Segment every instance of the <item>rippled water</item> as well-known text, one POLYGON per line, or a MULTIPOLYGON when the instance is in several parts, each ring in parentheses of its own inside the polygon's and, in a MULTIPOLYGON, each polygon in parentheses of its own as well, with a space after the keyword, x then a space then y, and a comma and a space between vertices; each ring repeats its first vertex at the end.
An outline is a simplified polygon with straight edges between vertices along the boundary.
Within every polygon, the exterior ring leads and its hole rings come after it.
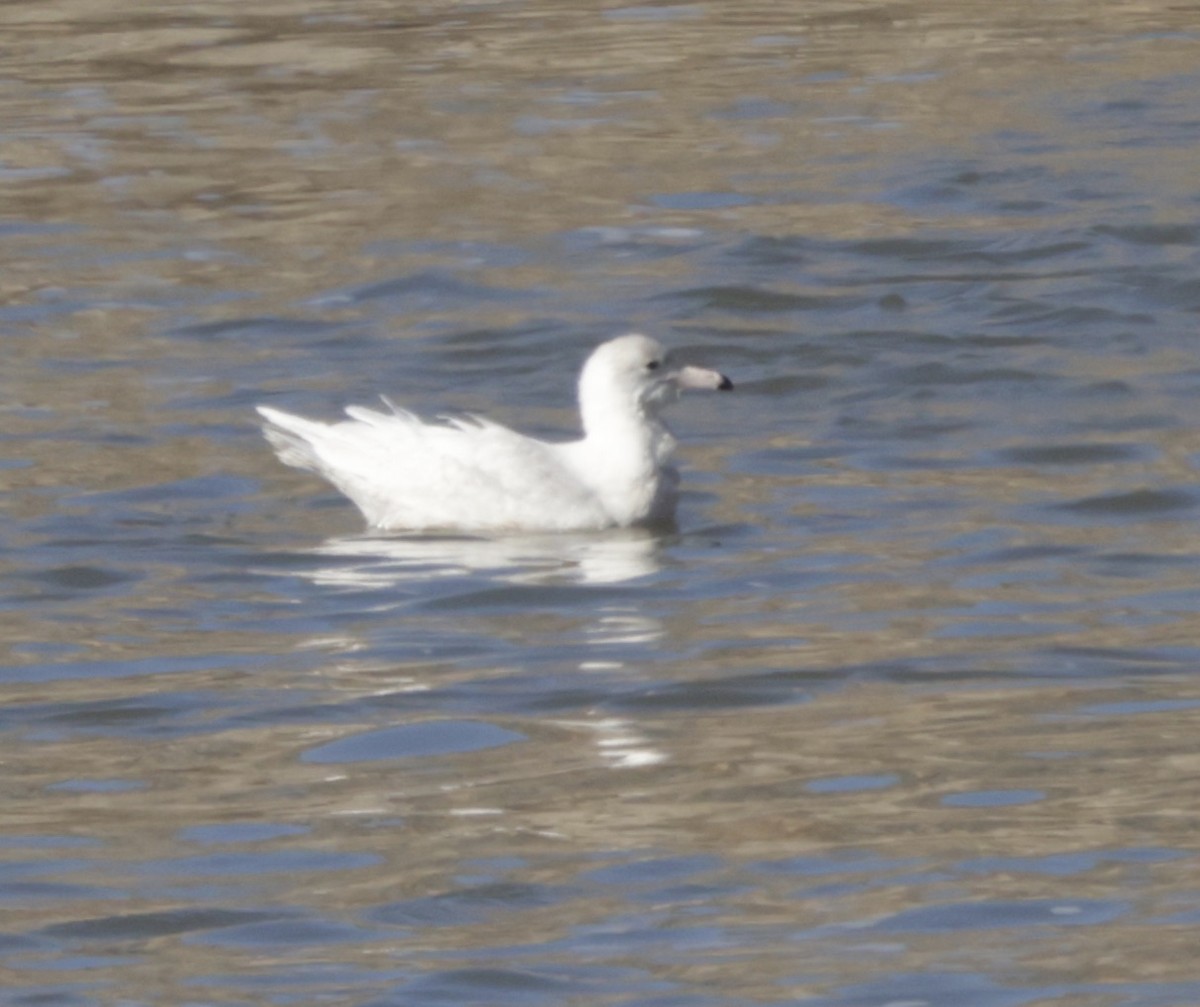
POLYGON ((1200 753, 1198 194, 1199 77, 1194 12, 1161 4, 682 4, 140 4, 132 14, 69 0, 0 12, 9 45, 0 117, 0 257, 2 559, 0 998, 5 1004, 688 1005, 1181 1007, 1200 1003, 1200 753), (595 341, 636 326, 735 378, 736 395, 688 400, 675 414, 687 471, 677 535, 372 537, 332 489, 274 462, 253 421, 257 401, 324 415, 383 392, 417 409, 470 408, 545 435, 572 433, 574 372, 595 341))

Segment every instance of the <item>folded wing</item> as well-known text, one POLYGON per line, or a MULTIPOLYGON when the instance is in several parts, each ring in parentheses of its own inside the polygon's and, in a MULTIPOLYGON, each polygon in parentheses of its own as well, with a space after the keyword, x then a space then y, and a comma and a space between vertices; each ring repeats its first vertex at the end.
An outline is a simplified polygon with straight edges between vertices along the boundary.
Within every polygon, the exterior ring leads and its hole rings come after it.
POLYGON ((356 504, 370 524, 381 529, 419 529, 461 527, 498 530, 534 527, 547 530, 602 528, 613 523, 599 499, 563 462, 559 447, 515 432, 506 427, 472 416, 428 422, 411 413, 394 407, 388 412, 350 406, 347 420, 330 424, 310 420, 268 407, 257 408, 266 421, 264 432, 282 462, 323 476, 356 504))

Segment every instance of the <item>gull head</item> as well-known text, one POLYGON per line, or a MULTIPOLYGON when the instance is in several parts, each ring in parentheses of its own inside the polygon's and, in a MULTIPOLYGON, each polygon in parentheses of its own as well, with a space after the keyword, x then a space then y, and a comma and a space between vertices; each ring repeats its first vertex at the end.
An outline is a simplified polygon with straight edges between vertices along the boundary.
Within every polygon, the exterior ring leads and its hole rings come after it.
POLYGON ((585 431, 595 431, 599 425, 617 416, 655 416, 664 407, 675 401, 684 389, 731 391, 733 385, 729 378, 715 371, 693 366, 678 367, 673 362, 670 353, 656 340, 640 334, 627 334, 597 346, 587 361, 580 376, 579 396, 585 431))

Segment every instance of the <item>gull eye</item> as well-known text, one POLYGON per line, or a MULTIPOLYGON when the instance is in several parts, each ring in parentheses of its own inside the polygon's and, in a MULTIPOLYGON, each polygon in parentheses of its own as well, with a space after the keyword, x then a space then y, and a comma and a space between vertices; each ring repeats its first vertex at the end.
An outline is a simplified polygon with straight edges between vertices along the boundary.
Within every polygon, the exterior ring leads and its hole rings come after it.
POLYGON ((660 367, 661 361, 657 360, 650 360, 646 365, 646 369, 649 371, 654 371, 660 367))

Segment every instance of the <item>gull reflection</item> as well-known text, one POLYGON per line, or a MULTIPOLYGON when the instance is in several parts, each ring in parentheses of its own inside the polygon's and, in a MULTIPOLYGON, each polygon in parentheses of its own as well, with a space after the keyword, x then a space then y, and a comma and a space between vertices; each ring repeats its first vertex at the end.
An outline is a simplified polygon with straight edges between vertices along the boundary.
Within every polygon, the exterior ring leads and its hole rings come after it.
POLYGON ((593 733, 597 753, 601 761, 611 769, 629 769, 660 764, 668 760, 668 754, 654 745, 651 741, 633 722, 620 718, 604 718, 597 720, 563 720, 558 722, 562 727, 587 730, 593 733))
POLYGON ((648 643, 660 638, 664 632, 661 620, 655 617, 636 614, 635 610, 610 607, 599 618, 596 624, 588 630, 587 636, 592 643, 648 643))
POLYGON ((312 550, 324 563, 308 575, 313 582, 327 586, 359 589, 389 587, 433 579, 483 573, 507 583, 535 585, 576 584, 604 585, 627 582, 656 573, 660 569, 659 541, 652 533, 639 529, 575 535, 517 535, 491 538, 467 536, 356 535, 331 539, 312 550))

